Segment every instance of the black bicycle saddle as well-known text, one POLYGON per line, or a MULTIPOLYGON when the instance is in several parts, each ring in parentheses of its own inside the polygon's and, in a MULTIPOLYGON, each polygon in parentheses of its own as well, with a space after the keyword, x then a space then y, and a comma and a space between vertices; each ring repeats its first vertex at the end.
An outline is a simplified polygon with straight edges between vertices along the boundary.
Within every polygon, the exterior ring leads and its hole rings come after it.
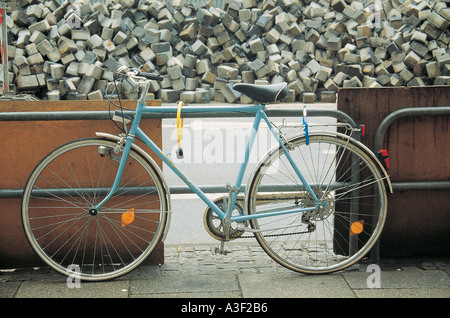
POLYGON ((233 89, 237 91, 246 95, 252 99, 257 102, 263 103, 267 103, 279 101, 285 97, 289 93, 289 89, 286 82, 274 84, 267 85, 263 85, 243 83, 238 83, 233 85, 233 89))

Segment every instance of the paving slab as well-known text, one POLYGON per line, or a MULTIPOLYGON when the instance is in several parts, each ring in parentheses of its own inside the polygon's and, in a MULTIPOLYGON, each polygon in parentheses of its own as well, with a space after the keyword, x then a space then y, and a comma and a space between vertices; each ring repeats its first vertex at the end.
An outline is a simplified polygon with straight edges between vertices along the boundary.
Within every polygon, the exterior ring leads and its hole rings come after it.
POLYGON ((191 297, 198 298, 217 298, 230 297, 232 298, 241 297, 240 288, 236 274, 206 275, 202 275, 191 273, 190 274, 178 275, 179 274, 163 276, 164 275, 151 276, 144 278, 132 278, 130 285, 130 294, 132 298, 147 297, 176 298, 187 298, 191 297))
POLYGON ((84 282, 80 283, 80 288, 69 288, 65 279, 59 282, 39 281, 24 281, 18 289, 14 297, 17 298, 127 298, 129 289, 129 280, 121 279, 105 282, 84 282))
POLYGON ((239 275, 239 281, 242 291, 243 298, 351 298, 356 297, 341 274, 315 276, 303 275, 295 273, 284 273, 282 274, 275 274, 265 275, 261 274, 239 275))
POLYGON ((0 298, 14 298, 19 287, 20 287, 21 283, 22 282, 3 282, 1 283, 0 294, 0 298))
POLYGON ((450 277, 444 270, 425 270, 411 266, 396 270, 384 271, 381 269, 379 277, 378 287, 373 287, 369 280, 372 273, 362 272, 346 272, 342 274, 350 287, 357 297, 366 298, 375 298, 450 298, 450 277))
POLYGON ((437 288, 424 288, 420 289, 371 289, 353 290, 357 298, 450 298, 450 289, 448 288, 443 289, 437 288))

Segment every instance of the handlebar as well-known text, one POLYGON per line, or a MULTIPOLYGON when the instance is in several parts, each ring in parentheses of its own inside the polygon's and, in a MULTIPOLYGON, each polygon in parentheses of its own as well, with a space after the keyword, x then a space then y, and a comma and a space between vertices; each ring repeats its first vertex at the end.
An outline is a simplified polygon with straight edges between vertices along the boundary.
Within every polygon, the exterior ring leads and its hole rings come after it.
POLYGON ((137 76, 140 76, 150 80, 162 81, 163 79, 163 77, 161 75, 153 73, 149 73, 138 71, 137 74, 137 76))
POLYGON ((154 73, 141 72, 140 70, 136 69, 129 69, 128 67, 122 66, 114 73, 115 76, 119 78, 132 79, 147 79, 152 80, 161 81, 164 79, 161 75, 154 73))
POLYGON ((150 73, 142 72, 138 69, 131 69, 125 66, 120 66, 114 74, 114 79, 124 79, 133 87, 141 90, 141 95, 139 99, 139 103, 145 105, 146 97, 148 91, 150 86, 150 81, 145 81, 146 79, 151 80, 161 81, 164 79, 161 75, 154 73, 150 73))

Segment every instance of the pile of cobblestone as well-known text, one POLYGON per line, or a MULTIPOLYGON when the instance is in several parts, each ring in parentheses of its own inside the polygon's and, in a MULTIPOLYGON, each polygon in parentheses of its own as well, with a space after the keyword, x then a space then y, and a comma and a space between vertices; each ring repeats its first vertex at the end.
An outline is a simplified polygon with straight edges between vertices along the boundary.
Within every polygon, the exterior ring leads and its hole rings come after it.
MULTIPOLYGON (((7 19, 9 42, 8 50, 10 82, 14 84, 17 92, 31 92, 44 99, 102 99, 115 70, 121 65, 140 68, 147 72, 156 72, 164 76, 162 83, 152 82, 151 93, 164 102, 202 103, 212 101, 249 103, 249 98, 233 90, 232 85, 238 82, 266 84, 286 81, 291 92, 284 100, 290 102, 334 102, 339 87, 368 87, 450 85, 450 72, 449 27, 450 15, 449 0, 387 0, 383 1, 375 0, 226 0, 223 8, 217 8, 204 0, 189 4, 183 0, 107 0, 103 2, 80 0, 59 2, 48 0, 19 0, 7 19)), ((136 98, 138 94, 124 83, 122 89, 123 98, 136 98)))

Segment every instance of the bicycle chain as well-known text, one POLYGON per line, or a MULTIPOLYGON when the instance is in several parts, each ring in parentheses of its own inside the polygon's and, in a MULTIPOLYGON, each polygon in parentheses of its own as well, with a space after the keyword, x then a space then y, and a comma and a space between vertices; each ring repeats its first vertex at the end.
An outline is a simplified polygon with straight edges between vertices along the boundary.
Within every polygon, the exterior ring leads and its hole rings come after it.
MULTIPOLYGON (((306 231, 295 232, 280 234, 274 234, 264 235, 264 237, 273 237, 284 236, 297 235, 310 233, 315 230, 314 229, 310 229, 306 231)), ((250 239, 256 237, 253 235, 239 235, 239 233, 238 234, 232 235, 230 235, 229 240, 241 238, 242 239, 250 239)), ((210 210, 207 210, 207 212, 211 212, 212 213, 210 210)), ((239 232, 241 233, 242 233, 246 230, 239 232)))
MULTIPOLYGON (((274 234, 264 235, 264 237, 269 237, 286 236, 302 234, 306 234, 312 232, 310 231, 302 231, 300 232, 296 232, 280 234, 274 234)), ((235 239, 240 238, 245 239, 250 238, 254 238, 254 235, 250 236, 246 236, 240 235, 242 236, 235 236, 231 238, 235 239)))

